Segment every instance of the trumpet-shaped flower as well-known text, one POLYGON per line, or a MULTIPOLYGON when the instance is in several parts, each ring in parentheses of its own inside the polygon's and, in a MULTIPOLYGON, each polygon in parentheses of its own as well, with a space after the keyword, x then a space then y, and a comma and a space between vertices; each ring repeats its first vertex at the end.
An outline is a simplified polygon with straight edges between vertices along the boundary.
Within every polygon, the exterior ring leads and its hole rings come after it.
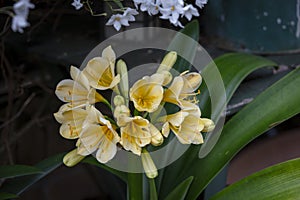
POLYGON ((139 80, 134 84, 130 90, 130 98, 133 102, 135 107, 138 111, 142 111, 153 112, 158 108, 163 97, 163 89, 162 85, 164 80, 164 75, 160 74, 155 74, 151 76, 146 76, 139 80))
POLYGON ((193 102, 197 102, 196 98, 190 99, 188 98, 193 97, 199 93, 194 93, 195 90, 200 86, 202 79, 199 73, 190 73, 175 77, 170 87, 164 92, 164 96, 163 101, 175 104, 179 106, 182 108, 182 109, 186 107, 183 105, 188 105, 193 107, 195 107, 190 104, 187 103, 188 101, 193 102))
POLYGON ((167 116, 167 122, 163 125, 162 132, 165 137, 167 137, 171 129, 173 132, 176 136, 179 141, 183 144, 199 144, 203 143, 203 138, 201 132, 204 128, 204 122, 198 117, 193 115, 186 112, 181 111, 179 112, 169 116, 167 116))
POLYGON ((96 150, 96 157, 98 161, 102 163, 106 163, 114 157, 117 151, 117 147, 116 145, 120 140, 120 138, 115 130, 112 126, 110 122, 104 118, 104 116, 94 107, 92 106, 88 108, 89 114, 85 122, 84 123, 83 128, 79 136, 80 144, 78 148, 81 149, 77 152, 84 156, 94 153, 96 150))
POLYGON ((96 157, 99 162, 104 163, 105 163, 112 159, 115 155, 117 151, 117 147, 116 145, 119 141, 120 139, 117 133, 112 127, 110 124, 105 125, 91 124, 89 126, 85 126, 82 131, 80 135, 80 140, 86 150, 87 150, 88 154, 93 154, 96 150, 96 157))
POLYGON ((59 131, 62 136, 67 139, 74 139, 78 138, 80 133, 82 129, 83 124, 86 119, 88 112, 85 110, 80 108, 70 109, 69 105, 67 104, 66 104, 62 106, 61 107, 57 113, 54 113, 54 116, 57 121, 62 124, 59 131))
POLYGON ((87 104, 92 104, 98 102, 105 102, 106 100, 98 93, 97 93, 95 89, 91 88, 90 88, 88 80, 79 70, 75 67, 71 66, 70 73, 73 80, 69 79, 62 80, 62 81, 58 83, 55 93, 57 96, 61 101, 70 103, 71 107, 82 107, 86 105, 87 104))
POLYGON ((96 57, 90 60, 87 65, 83 71, 83 73, 87 78, 89 81, 91 86, 97 89, 102 90, 111 89, 115 87, 119 82, 120 80, 120 76, 118 75, 115 76, 115 62, 116 56, 114 52, 111 47, 112 46, 108 46, 108 47, 104 49, 102 53, 102 57, 96 57))
POLYGON ((136 117, 123 117, 119 118, 118 124, 122 126, 120 131, 121 133, 121 139, 120 143, 126 150, 131 151, 136 154, 139 155, 141 154, 141 147, 145 146, 151 142, 151 135, 149 127, 149 121, 139 116, 134 116, 136 117))

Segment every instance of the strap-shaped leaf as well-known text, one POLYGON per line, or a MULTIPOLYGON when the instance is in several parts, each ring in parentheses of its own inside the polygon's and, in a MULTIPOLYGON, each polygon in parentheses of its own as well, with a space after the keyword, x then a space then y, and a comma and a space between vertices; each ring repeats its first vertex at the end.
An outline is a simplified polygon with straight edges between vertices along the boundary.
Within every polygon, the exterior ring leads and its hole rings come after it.
POLYGON ((0 192, 0 200, 4 200, 18 198, 18 196, 14 194, 4 192, 0 192))
POLYGON ((37 174, 43 172, 39 169, 31 166, 23 165, 2 165, 4 166, 0 166, 0 178, 9 178, 21 176, 33 174, 37 174))
POLYGON ((86 158, 81 162, 84 163, 85 163, 97 166, 98 167, 100 167, 114 174, 120 178, 124 181, 126 182, 127 180, 127 174, 124 172, 119 171, 109 167, 104 164, 98 162, 95 157, 91 156, 90 156, 86 158))
POLYGON ((251 175, 231 185, 220 192, 211 198, 211 200, 238 200, 242 199, 246 200, 255 199, 299 199, 300 183, 300 158, 291 160, 267 168, 251 175))
POLYGON ((300 103, 300 92, 299 88, 300 82, 300 68, 294 70, 274 84, 262 93, 233 117, 225 126, 217 143, 208 156, 202 159, 195 160, 194 164, 189 166, 189 170, 184 170, 185 174, 182 175, 182 178, 192 175, 198 178, 193 181, 187 199, 195 199, 213 178, 233 157, 240 150, 247 144, 255 138, 274 126, 275 126, 300 112, 299 101, 300 103))
POLYGON ((184 200, 186 195, 193 180, 193 177, 192 176, 186 179, 181 183, 171 192, 170 193, 165 199, 166 200, 174 200, 172 199, 180 200, 184 200))
POLYGON ((1 188, 0 187, 0 192, 7 192, 15 194, 20 194, 33 184, 60 166, 61 166, 63 157, 65 153, 61 153, 61 154, 56 155, 46 159, 40 162, 34 166, 42 171, 42 173, 34 175, 30 175, 21 177, 17 177, 10 180, 5 181, 1 188))

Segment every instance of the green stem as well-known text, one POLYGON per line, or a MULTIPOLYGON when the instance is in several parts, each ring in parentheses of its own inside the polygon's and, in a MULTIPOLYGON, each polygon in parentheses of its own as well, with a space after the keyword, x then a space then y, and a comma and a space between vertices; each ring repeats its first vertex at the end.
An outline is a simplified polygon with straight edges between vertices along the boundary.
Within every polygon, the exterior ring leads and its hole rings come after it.
POLYGON ((128 173, 128 186, 127 184, 128 198, 126 199, 131 200, 139 200, 143 199, 143 178, 141 173, 128 173))
POLYGON ((149 180, 150 194, 150 200, 158 200, 156 188, 155 181, 154 179, 147 179, 149 180))

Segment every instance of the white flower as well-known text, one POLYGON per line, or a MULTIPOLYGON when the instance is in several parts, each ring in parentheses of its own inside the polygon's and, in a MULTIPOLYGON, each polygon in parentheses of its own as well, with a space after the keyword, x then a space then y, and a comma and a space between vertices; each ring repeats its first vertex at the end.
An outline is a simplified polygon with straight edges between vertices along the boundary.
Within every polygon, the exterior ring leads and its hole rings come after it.
POLYGON ((162 14, 163 15, 159 18, 165 19, 169 19, 170 22, 175 25, 179 25, 178 22, 179 16, 184 13, 183 6, 184 4, 182 0, 164 0, 166 1, 162 1, 162 7, 160 10, 160 11, 162 14))
POLYGON ((128 19, 129 18, 125 16, 120 14, 115 14, 114 16, 113 14, 106 24, 107 25, 113 25, 116 30, 119 31, 122 25, 125 26, 129 26, 128 19))
POLYGON ((192 19, 192 16, 199 16, 198 10, 193 6, 192 5, 188 5, 183 8, 184 12, 183 16, 184 15, 189 21, 192 19))
POLYGON ((14 32, 19 31, 17 32, 24 33, 23 28, 27 27, 30 25, 27 21, 27 20, 29 13, 29 9, 33 9, 35 7, 34 4, 30 3, 30 1, 28 0, 20 0, 13 5, 14 13, 17 15, 13 16, 12 23, 11 27, 14 32))
POLYGON ((161 5, 160 1, 156 1, 156 3, 151 2, 147 9, 149 15, 155 15, 159 13, 160 9, 160 5, 161 5))
POLYGON ((207 0, 196 0, 196 2, 195 2, 197 6, 201 9, 203 8, 206 3, 207 5, 207 0))
POLYGON ((15 15, 12 20, 12 24, 11 27, 14 32, 24 33, 22 32, 24 32, 23 29, 24 28, 28 27, 30 25, 24 17, 19 15, 15 15))
POLYGON ((74 0, 72 4, 71 5, 75 7, 76 10, 78 10, 84 5, 79 1, 81 0, 74 0))
POLYGON ((123 16, 123 17, 128 19, 128 21, 135 21, 135 19, 134 15, 138 15, 139 13, 138 14, 137 10, 130 8, 128 8, 124 11, 123 16))
POLYGON ((27 19, 29 13, 29 9, 33 9, 35 7, 34 4, 30 3, 30 1, 28 0, 21 0, 17 2, 13 5, 13 7, 15 14, 23 17, 26 19, 27 19))

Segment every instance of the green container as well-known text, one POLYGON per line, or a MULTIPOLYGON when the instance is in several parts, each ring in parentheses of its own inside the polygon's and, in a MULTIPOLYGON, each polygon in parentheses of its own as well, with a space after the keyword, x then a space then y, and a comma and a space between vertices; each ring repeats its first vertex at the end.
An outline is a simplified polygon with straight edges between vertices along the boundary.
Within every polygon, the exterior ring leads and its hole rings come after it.
POLYGON ((239 50, 262 53, 299 52, 300 52, 300 0, 286 0, 288 1, 277 0, 210 0, 204 10, 203 18, 204 28, 207 35, 215 40, 218 46, 228 49, 239 50))

